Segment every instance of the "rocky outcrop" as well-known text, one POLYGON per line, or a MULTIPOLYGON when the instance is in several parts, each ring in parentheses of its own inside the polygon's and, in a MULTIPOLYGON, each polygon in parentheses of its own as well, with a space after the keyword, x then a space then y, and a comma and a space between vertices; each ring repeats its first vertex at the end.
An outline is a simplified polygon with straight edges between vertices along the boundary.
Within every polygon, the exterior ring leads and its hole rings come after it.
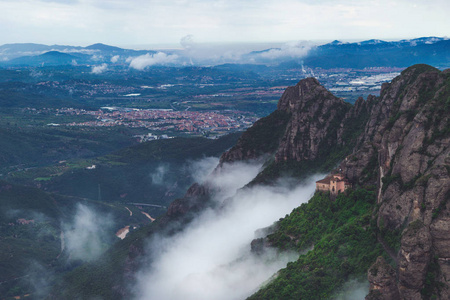
POLYGON ((179 221, 183 222, 189 220, 193 214, 205 208, 209 204, 210 194, 210 190, 206 184, 200 185, 202 184, 194 183, 187 191, 183 198, 177 199, 172 202, 169 206, 167 212, 159 221, 160 224, 164 226, 174 221, 179 221))
POLYGON ((221 163, 265 157, 272 159, 274 164, 280 164, 288 162, 313 162, 327 159, 331 153, 340 151, 345 154, 351 150, 355 143, 358 135, 353 133, 367 121, 368 106, 371 101, 365 101, 361 98, 353 106, 334 96, 314 78, 307 78, 302 80, 296 85, 287 88, 280 99, 276 111, 267 117, 261 119, 245 132, 238 141, 237 145, 222 155, 221 163))
POLYGON ((254 160, 266 156, 270 156, 275 152, 284 133, 288 122, 290 118, 290 113, 285 111, 276 110, 273 113, 266 117, 262 118, 256 122, 246 131, 242 135, 239 139, 236 145, 222 155, 220 159, 220 165, 236 161, 249 160, 254 160))
POLYGON ((315 160, 321 155, 321 151, 326 148, 342 144, 342 140, 338 139, 338 131, 342 126, 342 121, 351 107, 342 100, 334 96, 327 90, 314 78, 307 78, 299 82, 296 86, 288 87, 280 99, 276 109, 290 113, 291 117, 288 123, 285 131, 275 155, 275 161, 300 161, 315 160))
POLYGON ((399 259, 398 273, 399 277, 399 282, 398 286, 403 299, 422 299, 420 292, 424 287, 426 274, 430 261, 432 244, 430 230, 419 219, 409 224, 409 225, 402 235, 401 248, 398 255, 399 259))
POLYGON ((400 295, 396 283, 396 272, 394 268, 387 263, 383 257, 378 257, 376 262, 371 267, 368 271, 368 279, 370 283, 370 288, 369 295, 364 299, 369 300, 380 300, 399 299, 400 295))
MULTIPOLYGON (((401 249, 398 255, 399 264, 397 270, 399 281, 397 285, 400 292, 400 299, 423 299, 423 288, 432 289, 431 293, 439 299, 449 299, 450 295, 446 288, 436 288, 449 285, 450 276, 448 263, 450 252, 448 233, 450 226, 448 203, 450 194, 450 74, 425 65, 416 65, 407 69, 389 84, 384 84, 379 99, 375 100, 377 104, 370 107, 369 118, 352 154, 346 158, 340 167, 349 179, 361 184, 372 183, 378 185, 378 202, 379 208, 376 214, 378 227, 383 230, 395 230, 401 233, 401 249), (425 278, 428 274, 437 280, 425 288, 425 278), (430 263, 435 255, 439 266, 430 271, 430 263)), ((388 297, 382 299, 397 299, 388 297)))
MULTIPOLYGON (((289 165, 300 162, 312 162, 320 165, 331 153, 336 156, 349 154, 340 165, 341 172, 355 185, 375 185, 378 189, 377 209, 373 216, 381 232, 398 232, 401 246, 394 261, 398 261, 396 268, 390 267, 385 261, 378 260, 371 269, 381 271, 368 273, 371 289, 370 299, 422 299, 433 295, 438 299, 450 299, 449 287, 450 273, 450 212, 449 208, 450 188, 450 71, 442 72, 426 65, 416 65, 407 69, 390 83, 383 84, 380 97, 369 96, 366 100, 360 99, 352 106, 335 97, 313 78, 308 78, 287 89, 281 98, 276 111, 267 117, 260 120, 245 132, 234 147, 222 155, 220 163, 262 158, 267 158, 271 165, 289 165)), ((209 189, 205 186, 194 185, 183 199, 177 200, 171 205, 165 218, 175 218, 200 209, 207 203, 209 189)), ((254 252, 261 252, 265 241, 257 238, 251 245, 254 252)))

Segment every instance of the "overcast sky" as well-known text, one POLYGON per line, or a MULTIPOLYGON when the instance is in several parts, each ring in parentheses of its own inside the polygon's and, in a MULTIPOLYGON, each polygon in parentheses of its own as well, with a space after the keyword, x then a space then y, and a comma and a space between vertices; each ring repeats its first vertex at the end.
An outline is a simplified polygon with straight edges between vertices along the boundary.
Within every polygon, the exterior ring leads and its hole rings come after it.
POLYGON ((77 45, 84 46, 99 42, 117 46, 124 46, 154 44, 178 44, 183 37, 191 34, 197 43, 236 42, 283 42, 301 40, 331 40, 398 39, 428 36, 450 36, 450 0, 400 0, 396 1, 378 0, 369 1, 363 0, 231 0, 0 0, 0 44, 24 42, 77 45))

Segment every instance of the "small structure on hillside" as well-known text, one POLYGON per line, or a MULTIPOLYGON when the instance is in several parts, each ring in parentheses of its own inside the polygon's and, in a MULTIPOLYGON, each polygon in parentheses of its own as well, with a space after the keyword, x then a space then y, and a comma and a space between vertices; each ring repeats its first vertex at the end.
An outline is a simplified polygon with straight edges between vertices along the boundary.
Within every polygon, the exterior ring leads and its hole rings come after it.
POLYGON ((320 191, 329 192, 333 195, 336 195, 344 191, 349 188, 351 188, 351 185, 344 175, 340 173, 336 173, 338 174, 333 174, 328 176, 322 180, 316 181, 316 191, 320 191))

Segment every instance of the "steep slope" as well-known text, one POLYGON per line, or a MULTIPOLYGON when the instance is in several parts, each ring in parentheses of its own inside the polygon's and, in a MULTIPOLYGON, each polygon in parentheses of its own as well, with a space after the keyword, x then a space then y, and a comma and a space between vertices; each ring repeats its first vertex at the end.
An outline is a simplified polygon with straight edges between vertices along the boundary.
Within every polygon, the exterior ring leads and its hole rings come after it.
POLYGON ((351 158, 346 160, 341 166, 347 176, 357 182, 364 180, 363 171, 373 167, 365 162, 359 163, 361 157, 372 156, 377 168, 378 203, 379 209, 375 215, 380 233, 394 232, 401 245, 397 257, 399 264, 396 272, 400 280, 396 283, 402 299, 419 299, 433 295, 447 300, 449 295, 447 278, 450 278, 450 269, 448 262, 450 255, 450 238, 448 234, 450 223, 448 201, 450 197, 450 74, 449 70, 443 72, 425 65, 415 65, 403 71, 401 75, 383 87, 379 103, 372 109, 370 119, 359 140, 360 144, 351 158))
MULTIPOLYGON (((110 231, 103 242, 112 243, 116 231, 127 224, 138 223, 140 217, 131 217, 123 205, 109 204, 72 197, 68 197, 44 192, 36 188, 13 184, 0 180, 0 294, 7 299, 11 299, 16 296, 33 293, 33 298, 41 298, 52 282, 54 276, 71 268, 81 263, 71 258, 73 248, 71 242, 75 236, 71 233, 76 225, 73 221, 78 213, 78 205, 80 204, 98 213, 107 215, 112 226, 110 231)), ((89 234, 89 230, 101 230, 101 228, 95 228, 92 223, 90 229, 84 229, 84 234, 89 234)), ((78 238, 76 243, 83 244, 82 239, 78 238)), ((89 240, 89 244, 96 244, 96 240, 89 240)), ((101 226, 108 227, 108 223, 101 226)), ((90 222, 86 218, 84 222, 90 222)))
POLYGON ((267 167, 255 178, 254 183, 269 183, 279 177, 288 175, 297 177, 319 171, 327 171, 352 150, 356 142, 359 128, 365 125, 368 109, 374 102, 360 99, 353 106, 334 96, 328 91, 314 78, 307 78, 299 82, 296 86, 288 87, 280 99, 276 111, 267 117, 261 119, 245 132, 234 147, 222 155, 221 163, 252 159, 265 158, 267 167))
MULTIPOLYGON (((408 299, 449 298, 446 279, 450 277, 448 264, 450 244, 448 234, 450 223, 448 204, 450 184, 449 137, 450 80, 449 71, 442 72, 426 65, 416 65, 407 69, 390 83, 384 85, 380 97, 369 96, 367 100, 360 99, 352 106, 333 96, 314 79, 310 78, 301 81, 294 87, 288 88, 282 97, 275 112, 257 122, 240 138, 235 146, 222 155, 217 172, 226 164, 239 161, 258 160, 264 162, 263 170, 250 184, 265 183, 272 184, 283 175, 302 177, 311 172, 330 171, 340 161, 339 169, 353 183, 353 189, 340 194, 332 202, 327 194, 317 193, 308 204, 304 204, 274 225, 269 236, 253 241, 252 246, 256 254, 268 246, 299 251, 299 259, 278 272, 276 277, 250 299, 285 299, 290 297, 305 299, 322 299, 337 295, 337 291, 348 279, 364 277, 368 270, 372 290, 367 299, 408 299)), ((125 277, 115 276, 132 280, 139 256, 143 254, 143 238, 156 232, 173 233, 181 230, 198 212, 211 205, 210 197, 211 189, 207 184, 193 184, 184 197, 171 203, 166 215, 147 228, 135 233, 132 240, 125 240, 120 247, 122 261, 114 260, 120 270, 125 270, 125 277)), ((73 293, 79 292, 80 282, 87 283, 86 278, 100 280, 87 275, 92 268, 107 268, 104 262, 69 275, 78 279, 78 285, 70 285, 73 293)), ((82 296, 111 295, 114 299, 126 296, 125 288, 115 281, 113 290, 109 285, 109 295, 91 291, 82 296)), ((103 272, 96 272, 94 277, 105 276, 103 272)), ((116 253, 112 249, 106 261, 116 253)))
MULTIPOLYGON (((405 70, 389 84, 384 85, 379 98, 369 97, 364 105, 368 110, 368 118, 351 154, 344 159, 338 168, 352 181, 354 189, 359 186, 365 191, 374 190, 371 221, 366 216, 360 219, 361 209, 351 213, 351 205, 345 211, 354 217, 344 221, 340 217, 340 209, 333 207, 326 209, 326 203, 314 209, 314 201, 299 208, 276 225, 277 230, 262 242, 266 245, 304 250, 313 243, 315 248, 279 273, 278 277, 250 299, 285 299, 281 296, 289 294, 301 299, 316 299, 310 291, 302 288, 306 283, 321 291, 320 298, 331 297, 330 285, 338 287, 343 278, 350 276, 362 277, 360 266, 368 266, 367 262, 373 259, 374 252, 364 251, 365 243, 371 241, 373 249, 381 247, 377 254, 387 259, 379 258, 368 271, 371 291, 367 299, 448 299, 449 257, 450 246, 448 233, 450 226, 448 202, 450 195, 450 122, 450 74, 449 70, 442 72, 427 65, 415 65, 405 70), (365 228, 364 233, 371 233, 372 237, 359 234, 354 236, 358 228, 365 228), (330 232, 324 227, 323 219, 334 226, 330 232), (355 264, 354 260, 365 252, 366 258, 355 264), (333 283, 322 285, 330 279, 330 274, 337 276, 333 283), (357 250, 354 257, 345 255, 349 249, 357 250), (343 232, 348 233, 333 242, 333 236, 343 232), (339 258, 343 265, 334 264, 335 258, 339 258), (360 243, 364 240, 360 247, 352 248, 355 242, 360 243), (309 215, 309 209, 314 211, 315 217, 309 215), (301 216, 309 217, 308 223, 301 216), (356 219, 357 227, 351 226, 356 219), (346 272, 341 273, 344 263, 346 272), (314 222, 314 226, 310 227, 309 222, 314 222)), ((353 191, 338 196, 336 202, 346 201, 355 195, 353 191)), ((356 203, 364 200, 361 194, 355 197, 356 203)))
MULTIPOLYGON (((217 170, 227 163, 252 160, 263 161, 265 165, 262 171, 250 184, 271 184, 282 176, 305 177, 309 174, 320 171, 328 171, 340 161, 345 155, 349 154, 356 141, 360 127, 364 126, 367 116, 368 108, 373 102, 360 99, 353 106, 334 96, 327 90, 314 78, 302 79, 296 86, 287 88, 280 99, 276 110, 268 116, 259 120, 240 137, 236 145, 222 155, 217 170)), ((209 190, 208 183, 202 185, 196 184, 189 189, 184 197, 173 202, 170 206, 167 215, 163 218, 163 223, 179 220, 190 214, 190 211, 198 211, 209 205, 208 200, 209 190)))

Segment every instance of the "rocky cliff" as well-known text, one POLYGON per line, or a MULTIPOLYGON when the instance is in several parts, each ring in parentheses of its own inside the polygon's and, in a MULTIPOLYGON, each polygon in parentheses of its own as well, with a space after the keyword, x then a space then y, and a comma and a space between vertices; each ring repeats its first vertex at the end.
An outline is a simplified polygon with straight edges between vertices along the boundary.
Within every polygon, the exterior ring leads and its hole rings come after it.
POLYGON ((308 173, 328 170, 351 151, 356 143, 360 128, 364 127, 370 107, 375 101, 365 101, 361 98, 353 106, 336 97, 327 90, 314 78, 307 78, 300 81, 297 85, 287 88, 280 99, 277 108, 271 115, 256 122, 248 131, 243 134, 235 146, 223 154, 220 160, 221 164, 234 161, 261 158, 266 160, 266 169, 254 180, 259 183, 269 183, 270 181, 284 175, 297 176, 308 173))
POLYGON ((352 110, 352 106, 333 95, 327 90, 314 78, 308 78, 300 81, 296 86, 288 87, 280 99, 276 111, 269 116, 260 120, 245 133, 241 137, 236 146, 222 155, 220 163, 238 160, 253 159, 263 155, 274 156, 276 162, 291 161, 312 161, 324 155, 324 149, 331 147, 343 145, 342 135, 345 120, 354 114, 347 114, 352 110))
MULTIPOLYGON (((377 186, 377 208, 372 215, 378 229, 378 240, 393 258, 393 267, 380 258, 368 271, 372 290, 367 299, 427 299, 434 295, 438 299, 449 299, 448 280, 450 276, 450 217, 448 203, 450 196, 450 71, 442 72, 426 65, 416 65, 407 69, 390 83, 383 85, 380 97, 369 96, 366 100, 360 99, 352 106, 335 97, 313 78, 304 79, 295 86, 287 88, 280 100, 276 111, 267 117, 260 120, 244 133, 234 147, 222 155, 218 169, 226 163, 242 160, 264 159, 266 168, 260 175, 275 168, 286 170, 305 167, 315 170, 320 166, 329 170, 338 160, 342 161, 339 168, 355 186, 377 186)), ((163 222, 184 218, 191 212, 200 210, 208 204, 209 187, 195 184, 191 187, 185 197, 172 203, 163 222)))
MULTIPOLYGON (((369 109, 375 102, 371 100, 365 101, 361 98, 353 106, 334 96, 314 78, 307 78, 302 80, 296 85, 287 88, 280 99, 276 110, 268 116, 259 120, 242 135, 235 146, 221 156, 218 170, 226 163, 231 163, 237 161, 260 160, 266 161, 266 168, 257 178, 265 178, 257 182, 269 183, 271 179, 275 179, 283 173, 293 174, 328 170, 346 155, 350 153, 357 140, 360 130, 366 122, 369 109)), ((201 185, 195 184, 191 187, 183 198, 175 200, 170 206, 166 215, 163 219, 163 223, 167 223, 171 220, 182 218, 191 211, 197 211, 207 205, 207 201, 210 190, 206 182, 201 185)))
POLYGON ((381 299, 396 299, 391 296, 393 283, 397 288, 401 299, 423 299, 433 295, 439 299, 449 299, 448 281, 450 277, 450 218, 448 202, 450 195, 450 71, 442 72, 426 65, 416 65, 407 69, 390 83, 383 86, 379 99, 367 99, 377 103, 370 108, 368 120, 353 152, 340 166, 349 179, 356 183, 372 182, 378 186, 378 209, 374 214, 381 235, 387 232, 394 233, 400 241, 400 247, 397 256, 396 276, 391 276, 387 283, 388 289, 379 288, 375 280, 371 280, 372 290, 377 289, 381 299))
MULTIPOLYGON (((368 273, 372 291, 369 299, 427 299, 433 296, 439 299, 449 299, 450 257, 450 217, 448 201, 450 194, 450 71, 440 71, 427 65, 415 65, 407 69, 390 83, 383 84, 380 97, 369 96, 367 100, 359 99, 352 107, 332 95, 313 78, 302 80, 296 86, 288 88, 280 99, 276 113, 288 118, 285 124, 280 122, 273 140, 278 142, 262 152, 258 152, 259 143, 252 143, 247 135, 243 135, 236 146, 222 156, 221 162, 252 158, 264 154, 273 158, 272 165, 294 165, 307 162, 324 163, 324 157, 336 155, 344 158, 339 167, 349 180, 356 186, 377 186, 377 208, 373 215, 378 228, 379 241, 393 257, 394 267, 388 267, 385 262, 377 261, 379 273, 375 275, 368 273)), ((258 131, 258 127, 271 128, 269 119, 263 119, 251 130, 258 131)))
POLYGON ((277 110, 290 114, 290 118, 275 154, 275 161, 300 161, 313 160, 319 157, 325 147, 341 146, 343 142, 341 138, 337 135, 337 131, 343 127, 343 120, 345 115, 351 108, 351 106, 333 95, 327 90, 314 78, 308 78, 301 81, 295 86, 287 88, 278 103, 277 110))

